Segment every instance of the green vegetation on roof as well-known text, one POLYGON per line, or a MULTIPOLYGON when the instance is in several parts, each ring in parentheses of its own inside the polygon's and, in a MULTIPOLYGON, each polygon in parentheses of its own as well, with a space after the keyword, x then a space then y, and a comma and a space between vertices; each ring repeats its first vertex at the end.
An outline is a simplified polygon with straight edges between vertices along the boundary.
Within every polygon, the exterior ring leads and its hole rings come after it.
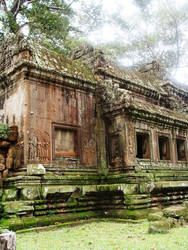
POLYGON ((154 74, 150 72, 141 73, 137 68, 131 68, 133 69, 118 66, 117 64, 110 62, 108 62, 108 64, 106 68, 105 67, 105 72, 115 77, 120 78, 127 81, 130 81, 140 86, 159 92, 157 93, 166 94, 165 90, 162 87, 162 86, 165 82, 165 81, 160 79, 154 74))
POLYGON ((50 69, 55 70, 70 76, 86 81, 95 82, 95 79, 91 69, 85 64, 79 61, 75 61, 70 59, 63 55, 47 49, 36 44, 32 43, 31 46, 32 53, 33 57, 33 62, 37 64, 41 67, 50 69))
POLYGON ((0 139, 8 139, 9 131, 9 126, 6 124, 0 124, 0 139))

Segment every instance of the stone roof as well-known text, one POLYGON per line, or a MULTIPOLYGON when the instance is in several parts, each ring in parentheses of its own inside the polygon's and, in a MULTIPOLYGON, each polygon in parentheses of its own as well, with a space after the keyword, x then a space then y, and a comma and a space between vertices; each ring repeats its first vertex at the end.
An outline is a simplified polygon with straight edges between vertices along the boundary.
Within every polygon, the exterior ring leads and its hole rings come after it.
POLYGON ((75 61, 68 58, 65 55, 56 53, 56 52, 49 50, 32 41, 27 40, 22 36, 18 36, 12 35, 1 45, 0 50, 1 54, 0 61, 0 74, 4 72, 15 64, 14 59, 13 61, 13 56, 18 54, 23 51, 30 51, 30 58, 24 58, 24 61, 33 62, 37 68, 41 68, 50 71, 55 71, 63 74, 63 75, 78 79, 84 81, 95 83, 95 79, 91 70, 88 65, 79 61, 75 61))
POLYGON ((142 111, 146 111, 152 114, 154 114, 160 116, 164 116, 171 119, 174 119, 188 123, 188 114, 183 112, 177 112, 173 110, 169 109, 166 108, 161 106, 152 104, 153 103, 148 103, 144 102, 141 100, 133 100, 133 102, 131 104, 132 107, 138 110, 142 111))
MULTIPOLYGON (((72 59, 67 58, 66 56, 44 48, 33 42, 28 41, 22 37, 14 37, 5 42, 0 49, 1 54, 0 61, 0 74, 15 65, 14 56, 24 51, 29 51, 29 57, 20 58, 17 63, 22 63, 22 60, 32 64, 33 67, 59 74, 72 78, 81 80, 94 85, 93 89, 95 90, 96 79, 93 72, 101 74, 110 78, 97 78, 102 106, 114 107, 122 104, 128 108, 129 104, 137 110, 144 110, 153 114, 161 115, 183 121, 188 122, 187 109, 183 106, 187 105, 185 101, 182 100, 182 96, 187 97, 187 92, 182 90, 180 92, 177 87, 173 87, 173 94, 175 90, 179 96, 179 100, 175 97, 179 107, 174 107, 170 109, 156 105, 151 104, 153 103, 132 100, 132 88, 128 88, 128 85, 134 86, 138 86, 138 88, 144 90, 143 95, 149 95, 149 98, 154 98, 156 93, 158 101, 162 96, 164 99, 169 98, 169 92, 167 86, 169 86, 169 80, 165 78, 164 71, 161 71, 159 65, 154 61, 141 67, 127 68, 118 65, 110 61, 105 59, 104 54, 100 51, 89 47, 76 51, 72 59), (118 83, 114 80, 118 78, 118 83)), ((175 100, 171 96, 171 103, 175 100)))
POLYGON ((114 63, 109 61, 106 65, 104 69, 104 72, 116 78, 122 79, 122 80, 131 82, 138 85, 148 89, 153 90, 161 94, 167 94, 165 90, 163 89, 163 85, 167 82, 164 80, 159 78, 157 74, 154 70, 150 70, 143 72, 138 68, 128 68, 120 66, 114 63))
POLYGON ((166 73, 165 72, 156 61, 143 65, 140 67, 124 67, 117 64, 119 63, 115 63, 110 60, 106 59, 105 55, 101 50, 95 49, 91 46, 87 45, 86 46, 82 46, 73 52, 72 58, 75 60, 79 60, 85 62, 93 68, 96 73, 100 72, 104 75, 108 75, 112 78, 116 78, 124 81, 125 82, 130 82, 139 86, 149 89, 158 93, 161 95, 163 94, 165 95, 167 94, 163 86, 166 82, 165 77, 166 73))
POLYGON ((91 69, 86 64, 79 61, 75 61, 70 59, 64 55, 63 54, 59 54, 53 51, 49 50, 34 43, 30 43, 30 47, 32 52, 32 61, 42 68, 45 68, 58 71, 59 72, 63 73, 66 75, 86 81, 93 82, 95 82, 95 79, 91 69))

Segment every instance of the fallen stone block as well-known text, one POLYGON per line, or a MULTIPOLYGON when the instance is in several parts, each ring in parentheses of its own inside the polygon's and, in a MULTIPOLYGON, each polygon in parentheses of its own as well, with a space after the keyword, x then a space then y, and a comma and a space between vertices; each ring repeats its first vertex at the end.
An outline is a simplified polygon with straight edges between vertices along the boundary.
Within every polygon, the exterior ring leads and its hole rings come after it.
POLYGON ((151 222, 148 229, 148 233, 168 233, 170 229, 171 228, 175 227, 176 223, 176 220, 174 219, 169 218, 161 221, 157 221, 151 222))
POLYGON ((163 218, 163 212, 161 211, 157 211, 159 212, 150 213, 148 216, 148 220, 151 221, 161 221, 163 218))
POLYGON ((171 206, 164 209, 163 208, 163 213, 165 217, 178 218, 186 216, 188 213, 188 211, 186 207, 185 206, 177 205, 175 206, 171 206))

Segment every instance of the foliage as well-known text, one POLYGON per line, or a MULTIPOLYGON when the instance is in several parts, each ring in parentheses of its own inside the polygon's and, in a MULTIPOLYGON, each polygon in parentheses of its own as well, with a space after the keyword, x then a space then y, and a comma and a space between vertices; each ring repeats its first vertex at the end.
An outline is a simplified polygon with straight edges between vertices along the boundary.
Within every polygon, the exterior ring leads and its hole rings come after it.
POLYGON ((68 4, 63 0, 0 0, 0 25, 2 29, 0 36, 1 40, 10 33, 14 33, 21 32, 25 28, 26 28, 25 32, 28 32, 28 37, 33 37, 47 46, 51 47, 52 46, 57 48, 63 46, 63 42, 71 31, 75 29, 70 25, 70 19, 73 15, 73 12, 71 8, 71 3, 75 2, 73 1, 68 4))
POLYGON ((24 30, 29 33, 28 37, 34 38, 44 46, 55 49, 59 53, 67 53, 79 46, 88 42, 95 44, 95 46, 104 50, 105 54, 114 59, 123 60, 124 64, 131 65, 140 64, 153 61, 157 61, 165 67, 172 71, 175 68, 182 67, 186 64, 187 56, 186 42, 188 38, 186 30, 188 19, 187 13, 188 5, 185 0, 182 5, 176 0, 132 0, 124 2, 120 0, 114 1, 115 5, 107 10, 107 0, 45 0, 0 0, 0 27, 2 28, 0 32, 0 41, 11 32, 15 33, 24 30), (114 32, 114 38, 108 41, 108 36, 112 36, 114 32), (135 10, 130 16, 130 8, 135 10), (102 40, 104 32, 107 36, 102 40), (110 26, 109 35, 107 31, 110 26))
POLYGON ((94 0, 79 0, 78 3, 74 9, 75 11, 75 16, 73 19, 73 21, 78 27, 79 32, 78 35, 79 38, 82 37, 86 38, 91 32, 95 31, 99 27, 104 24, 105 20, 104 13, 103 15, 102 1, 98 0, 92 1, 94 0))
MULTIPOLYGON (((128 3, 122 3, 121 1, 117 1, 115 8, 112 8, 110 12, 106 10, 102 4, 104 4, 105 0, 99 2, 97 1, 93 6, 92 15, 88 14, 88 18, 82 18, 82 22, 78 21, 78 29, 83 30, 83 37, 88 38, 92 37, 97 47, 101 48, 112 58, 120 59, 123 58, 129 65, 146 63, 155 60, 170 70, 176 68, 185 63, 187 50, 186 48, 187 34, 186 30, 188 19, 187 13, 188 7, 187 3, 181 4, 176 4, 177 1, 173 0, 133 0, 128 3), (112 32, 114 30, 114 39, 106 42, 102 40, 104 31, 106 26, 110 26, 112 32), (131 16, 129 12, 130 7, 135 10, 131 16), (82 28, 85 22, 84 30, 82 28)), ((82 6, 82 12, 79 12, 78 20, 80 19, 83 12, 89 13, 90 9, 90 5, 82 6)))

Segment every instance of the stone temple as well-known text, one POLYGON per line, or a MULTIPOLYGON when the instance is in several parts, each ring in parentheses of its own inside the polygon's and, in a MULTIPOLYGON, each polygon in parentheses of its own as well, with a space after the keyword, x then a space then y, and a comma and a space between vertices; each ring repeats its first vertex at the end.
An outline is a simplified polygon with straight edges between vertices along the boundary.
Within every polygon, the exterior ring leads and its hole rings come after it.
POLYGON ((176 207, 182 205, 188 198, 188 91, 179 87, 172 82, 158 63, 154 61, 139 68, 124 68, 106 59, 103 53, 90 47, 84 47, 74 52, 71 58, 46 49, 34 43, 17 36, 7 40, 0 48, 0 199, 0 224, 14 230, 34 226, 42 226, 77 219, 100 217, 133 218, 145 218, 151 213, 162 210, 170 206, 176 207))

